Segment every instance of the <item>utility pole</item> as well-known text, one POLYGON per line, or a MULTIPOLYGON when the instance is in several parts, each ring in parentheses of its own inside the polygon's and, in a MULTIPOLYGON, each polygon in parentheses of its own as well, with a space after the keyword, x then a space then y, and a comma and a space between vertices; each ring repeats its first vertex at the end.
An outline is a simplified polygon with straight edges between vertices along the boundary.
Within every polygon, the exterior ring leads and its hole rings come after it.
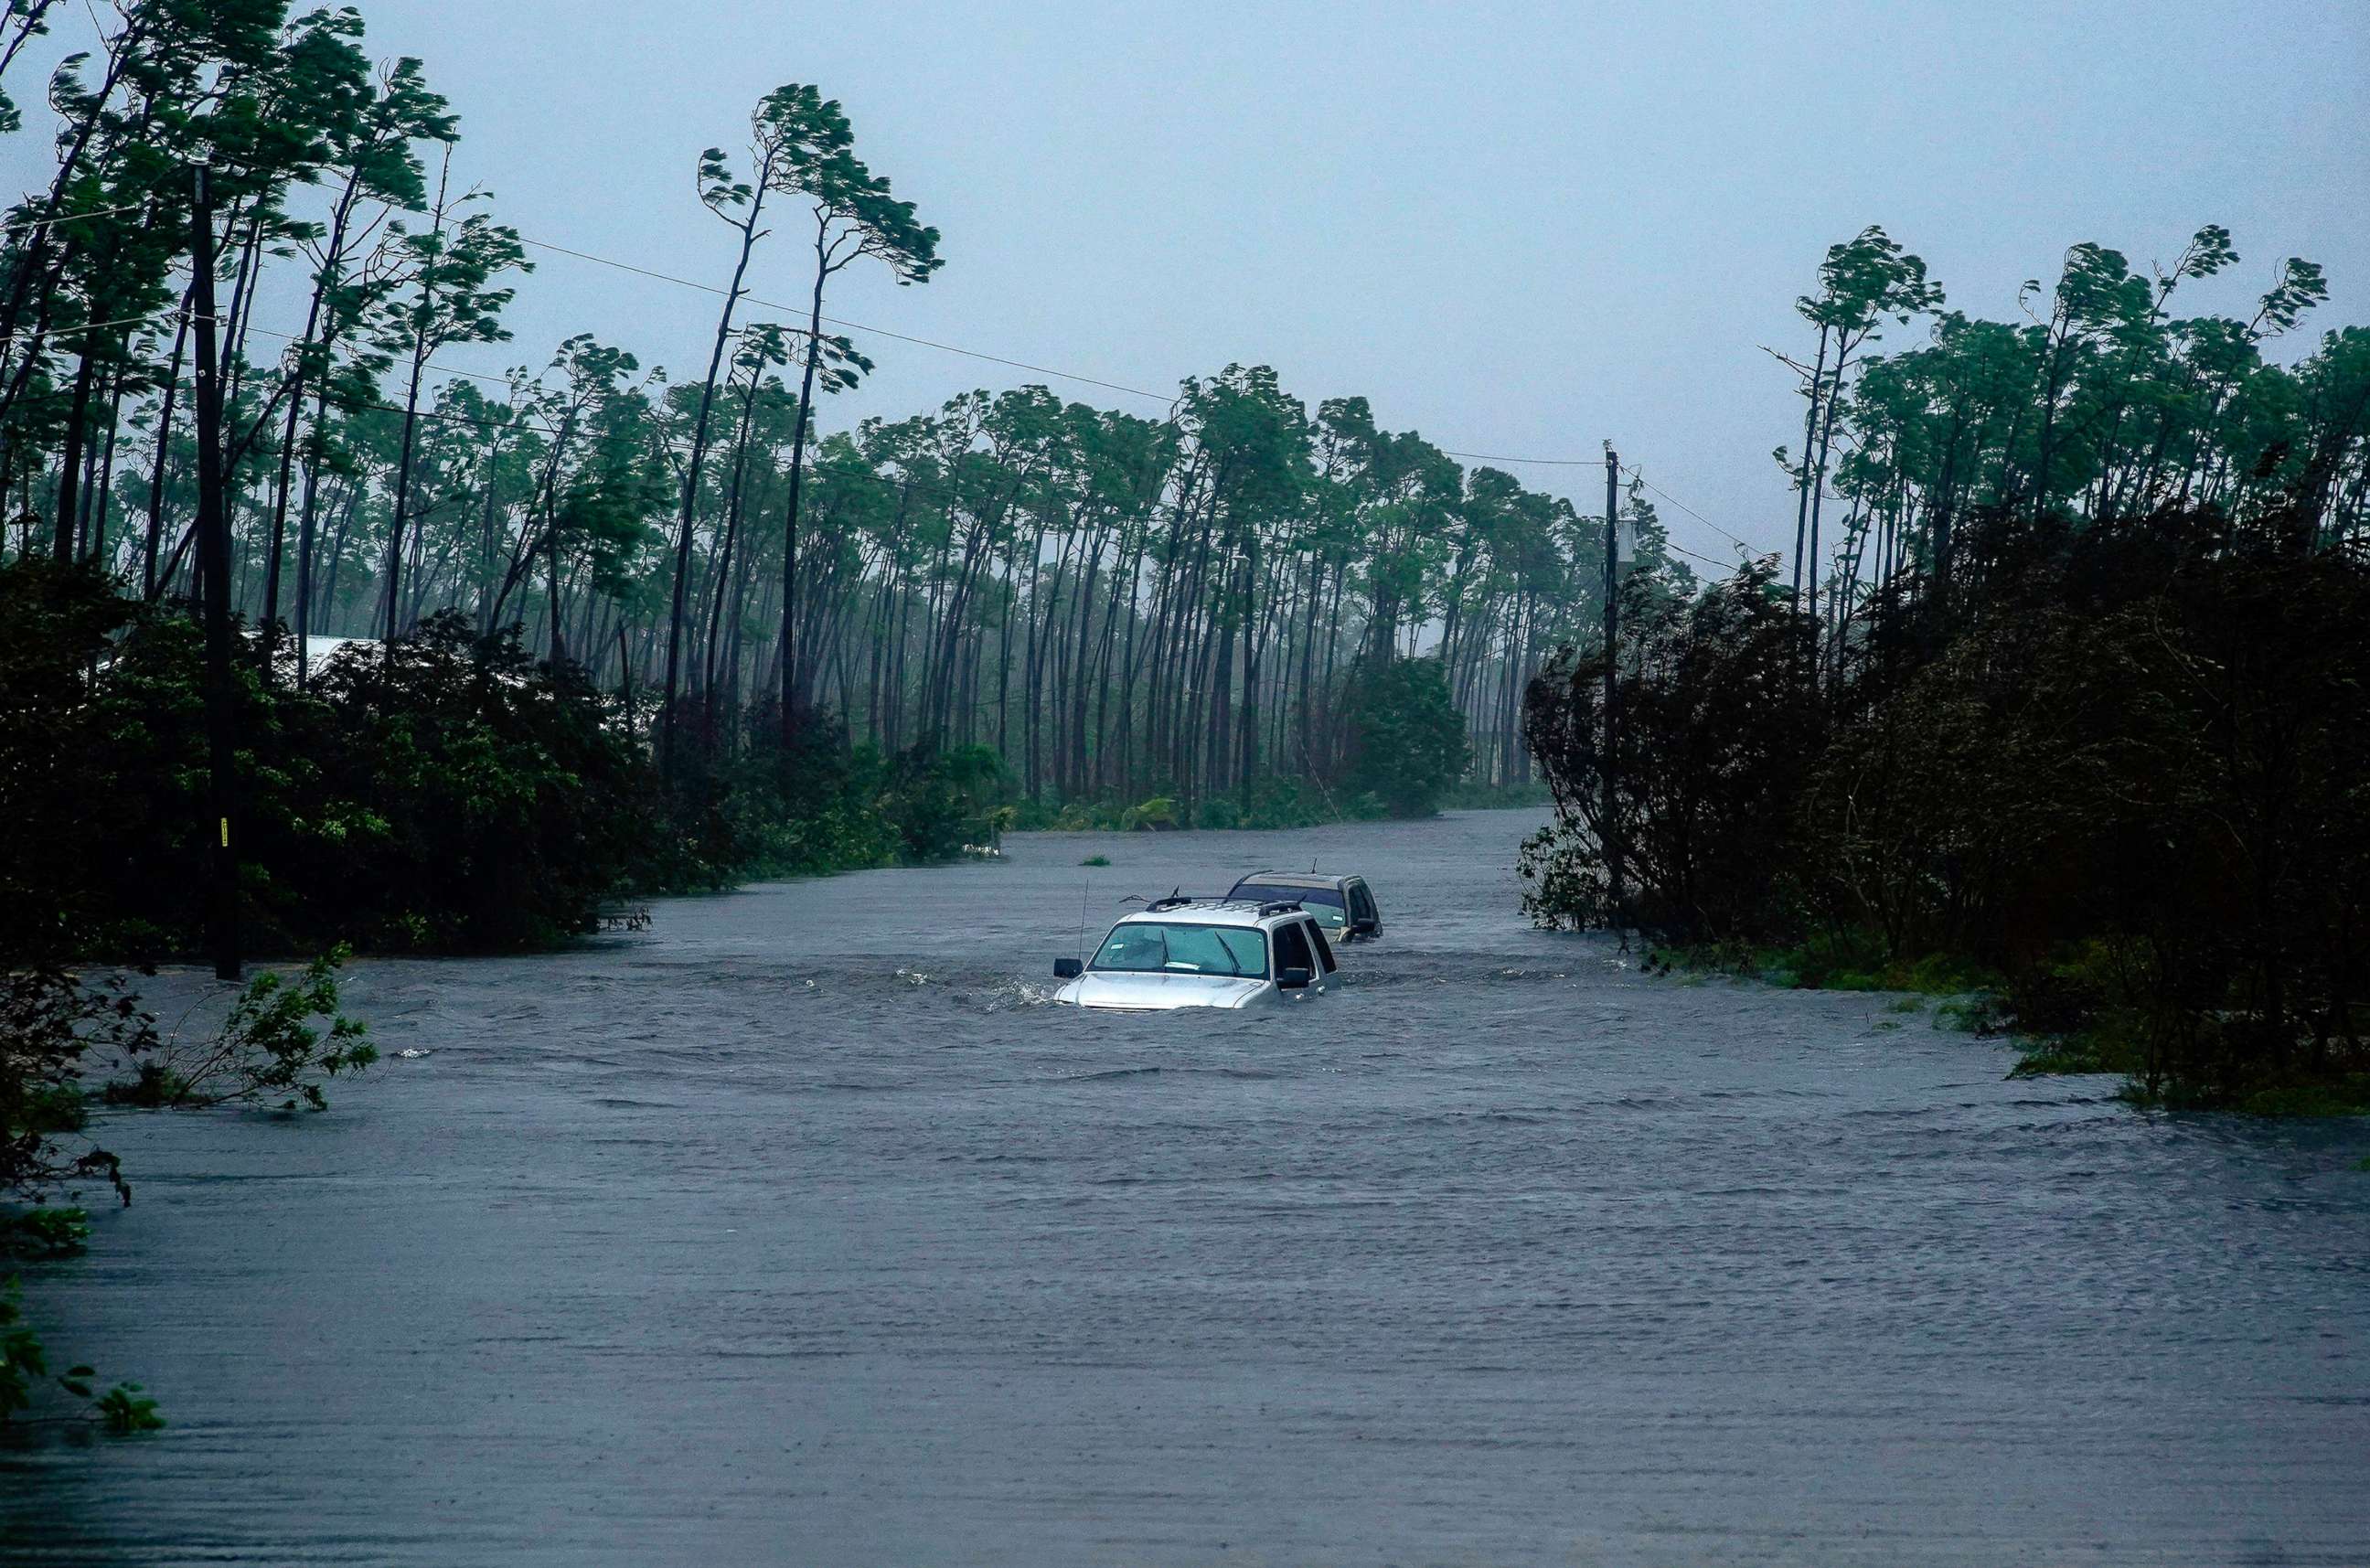
POLYGON ((237 909, 237 860, 232 835, 236 808, 236 759, 230 625, 230 544, 221 463, 222 393, 216 351, 214 288, 215 263, 208 166, 201 161, 193 167, 192 242, 193 301, 196 341, 195 418, 197 444, 197 553, 202 589, 205 653, 204 702, 209 749, 210 853, 208 943, 218 979, 236 981, 242 974, 237 909))
POLYGON ((1605 445, 1605 486, 1603 599, 1603 627, 1605 664, 1603 702, 1602 793, 1603 851, 1607 868, 1610 919, 1626 951, 1627 937, 1623 917, 1622 847, 1616 789, 1616 738, 1617 716, 1618 553, 1617 510, 1618 458, 1608 439, 1605 445))

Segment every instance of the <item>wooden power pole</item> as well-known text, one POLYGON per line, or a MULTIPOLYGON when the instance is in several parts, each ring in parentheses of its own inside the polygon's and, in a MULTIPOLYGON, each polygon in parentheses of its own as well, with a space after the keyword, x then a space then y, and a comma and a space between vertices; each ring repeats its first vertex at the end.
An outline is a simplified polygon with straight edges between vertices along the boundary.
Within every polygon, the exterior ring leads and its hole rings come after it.
POLYGON ((1619 465, 1617 455, 1607 440, 1605 444, 1605 485, 1603 598, 1604 647, 1605 662, 1603 702, 1602 790, 1603 851, 1607 868, 1610 922, 1628 945, 1623 919, 1623 874, 1621 834, 1617 817, 1615 752, 1617 718, 1618 557, 1617 490, 1619 465))
POLYGON ((201 162, 193 167, 192 240, 197 492, 196 544, 202 593, 205 657, 204 703, 209 752, 210 851, 207 940, 218 979, 236 980, 242 974, 237 904, 237 860, 233 834, 236 815, 236 746, 230 615, 231 550, 222 469, 222 392, 217 358, 214 289, 215 262, 209 167, 201 162))

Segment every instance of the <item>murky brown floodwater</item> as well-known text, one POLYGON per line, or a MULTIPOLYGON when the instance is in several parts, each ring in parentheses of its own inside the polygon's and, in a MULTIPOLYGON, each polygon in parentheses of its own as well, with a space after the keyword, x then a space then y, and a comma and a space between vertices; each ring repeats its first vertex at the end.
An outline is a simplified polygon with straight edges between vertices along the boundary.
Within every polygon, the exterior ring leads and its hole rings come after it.
POLYGON ((2100 1080, 2006 1083, 2008 1052, 1860 997, 1640 979, 1599 941, 1529 932, 1516 912, 1513 849, 1536 813, 1292 834, 1017 837, 1007 864, 869 874, 662 905, 652 932, 550 958, 360 964, 350 994, 391 1058, 316 1116, 135 1117, 109 1129, 138 1185, 132 1209, 98 1216, 89 1256, 31 1275, 27 1304, 63 1348, 152 1386, 173 1424, 153 1439, 71 1444, 52 1430, 0 1456, 0 1561, 102 1563, 2330 1563, 2370 1562, 2370 1128, 2135 1115, 2100 1080), (1123 893, 1212 888, 1264 861, 1365 870, 1385 900, 1390 940, 1352 952, 1346 989, 1281 1016, 1087 1017, 1040 1004, 1079 918, 1082 857, 1094 851, 1093 919, 1123 893))

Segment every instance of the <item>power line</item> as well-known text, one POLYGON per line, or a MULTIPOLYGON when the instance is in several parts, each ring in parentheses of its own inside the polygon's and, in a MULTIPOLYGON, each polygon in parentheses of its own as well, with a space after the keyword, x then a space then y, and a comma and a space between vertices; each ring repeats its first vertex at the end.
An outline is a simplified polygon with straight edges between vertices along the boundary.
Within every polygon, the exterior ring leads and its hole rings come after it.
POLYGON ((1494 455, 1441 448, 1444 455, 1478 462, 1540 466, 1603 468, 1605 460, 1602 458, 1575 459, 1523 457, 1494 455))
MULTIPOLYGON (((477 428, 536 432, 557 439, 563 433, 559 430, 521 416, 506 421, 429 409, 414 409, 411 417, 446 423, 465 423, 477 428)), ((1752 547, 1632 470, 1630 475, 1644 486, 1750 553, 1752 547)), ((859 478, 887 488, 911 490, 916 488, 914 480, 881 474, 834 471, 834 478, 859 478)), ((1530 462, 1575 467, 1604 467, 1604 459, 1587 460, 1492 458, 1442 449, 1446 455, 1481 461, 1530 462)), ((1665 548, 1724 571, 1733 570, 1734 562, 1724 562, 1677 544, 1666 536, 1662 542, 1665 548)), ((509 377, 461 370, 428 362, 428 367, 447 374, 512 386, 509 377)), ((403 406, 382 402, 341 402, 337 406, 349 411, 368 410, 399 414, 405 412, 403 406)), ((922 485, 919 493, 936 500, 961 502, 961 492, 922 485)), ((290 341, 298 341, 298 336, 250 325, 248 329, 290 341)))
MULTIPOLYGON (((468 371, 431 361, 423 361, 423 367, 444 375, 483 381, 508 388, 515 385, 510 376, 468 371)), ((305 340, 301 336, 250 324, 244 329, 291 342, 305 340)), ((528 385, 535 385, 539 377, 529 380, 528 385)))
MULTIPOLYGON (((828 325, 1136 397, 1174 407, 1174 397, 1099 378, 825 315, 819 318, 828 325)), ((713 285, 540 239, 520 236, 522 243, 721 298, 729 291, 713 285)), ((1439 448, 1443 455, 1472 462, 1540 467, 1603 468, 1605 459, 1521 456, 1439 448)), ((500 385, 509 385, 509 378, 428 362, 427 368, 500 385)), ((796 312, 799 307, 771 301, 743 290, 741 299, 766 309, 796 312)), ((293 342, 296 336, 251 326, 247 329, 293 342)), ((1684 510, 1720 533, 1726 533, 1666 494, 1684 510)), ((809 329, 787 324, 783 329, 806 337, 809 329)))
POLYGON ((1738 563, 1720 561, 1694 551, 1669 540, 1666 536, 1662 542, 1664 548, 1724 571, 1732 571, 1738 563))
MULTIPOLYGON (((826 315, 818 318, 828 325, 1155 401, 1174 409, 1173 397, 1075 372, 1071 372, 826 315)), ((521 243, 719 297, 728 294, 723 288, 549 241, 521 236, 521 243)), ((1571 468, 1603 468, 1605 459, 1523 456, 1438 448, 1445 455, 1477 463, 1571 468)), ((1642 485, 1749 554, 1751 545, 1633 470, 1642 485)), ((425 368, 508 387, 513 384, 509 376, 464 370, 431 361, 425 368)), ((739 298, 762 308, 796 313, 798 308, 742 291, 739 298)), ((248 324, 247 329, 288 341, 298 341, 298 336, 248 324)), ((136 317, 58 330, 92 330, 141 319, 136 317)), ((805 327, 786 324, 784 329, 804 336, 811 334, 805 327)), ((1719 566, 1711 559, 1682 548, 1680 552, 1719 566)), ((116 208, 102 212, 131 211, 134 208, 116 208)), ((73 216, 102 215, 95 212, 73 216)))
POLYGON ((0 232, 13 232, 19 229, 43 227, 60 224, 144 210, 143 204, 138 203, 109 208, 63 213, 0 225, 0 232))
POLYGON ((43 326, 25 335, 28 342, 39 341, 44 339, 96 331, 116 327, 154 322, 155 312, 133 317, 97 322, 82 322, 43 326))
MULTIPOLYGON (((825 315, 818 318, 829 325, 994 363, 1091 386, 1171 406, 1176 397, 1076 373, 1034 363, 825 315)), ((546 241, 521 236, 522 243, 720 297, 729 291, 706 283, 546 241)), ((1604 458, 1582 459, 1496 455, 1442 448, 1443 455, 1480 462, 1537 466, 1603 468, 1604 458)), ((743 290, 742 299, 767 309, 796 312, 800 307, 774 302, 743 290)), ((785 329, 807 336, 807 329, 792 326, 785 329)))
MULTIPOLYGON (((906 341, 1036 373, 1058 376, 1137 396, 1154 398, 1158 395, 1085 376, 869 327, 824 317, 826 322, 906 341)), ((1602 468, 1603 458, 1579 459, 1518 457, 1439 448, 1444 455, 1482 463, 1602 468)), ((528 240, 534 244, 662 281, 677 283, 721 297, 725 290, 556 246, 547 242, 528 240)), ((507 387, 514 385, 509 376, 469 371, 428 360, 424 367, 449 375, 461 376, 507 387)), ((1724 536, 1727 532, 1653 486, 1649 487, 1724 536)), ((249 324, 247 329, 289 341, 299 341, 298 336, 249 324)), ((751 303, 773 308, 786 308, 744 293, 742 297, 751 303)), ((805 329, 787 326, 786 330, 807 336, 805 329)), ((1734 540, 1745 548, 1742 540, 1734 540)))
POLYGON ((1643 486, 1697 521, 1726 537, 1740 548, 1751 553, 1754 548, 1746 541, 1719 525, 1660 487, 1643 478, 1642 475, 1632 469, 1633 476, 1643 486))
MULTIPOLYGON (((1079 383, 1173 407, 1176 397, 1075 372, 1067 371, 837 317, 819 316, 815 318, 836 327, 1031 373, 1079 383)), ((520 243, 717 296, 729 292, 713 285, 553 242, 519 235, 520 243)), ((1444 455, 1469 461, 1541 467, 1603 468, 1605 459, 1500 455, 1442 448, 1444 455)), ((0 232, 142 210, 138 203, 0 225, 0 232)), ((743 290, 739 297, 765 308, 797 313, 800 307, 770 301, 743 290)), ((489 380, 506 380, 431 364, 441 372, 489 380)), ((787 329, 806 335, 808 329, 793 327, 787 329)), ((270 333, 291 340, 290 334, 270 333)))
MULTIPOLYGON (((921 484, 910 478, 901 478, 868 470, 815 469, 816 476, 835 481, 858 480, 885 489, 917 494, 926 499, 959 503, 964 499, 960 489, 921 484)), ((416 409, 411 417, 440 422, 466 424, 484 429, 531 431, 558 439, 563 432, 523 417, 506 421, 429 409, 416 409)), ((1724 572, 1733 571, 1737 563, 1721 561, 1676 544, 1666 536, 1662 547, 1724 572)), ((405 413, 403 406, 383 402, 344 403, 338 406, 350 411, 365 409, 397 414, 405 413)))
MULTIPOLYGON (((818 318, 830 325, 1051 376, 1076 382, 1149 399, 1167 405, 1176 401, 1172 397, 1080 374, 1043 366, 828 316, 818 318)), ((523 243, 721 297, 729 292, 712 285, 539 239, 521 236, 523 243)), ((766 309, 797 312, 800 307, 772 302, 744 290, 740 298, 766 309)), ((789 326, 788 329, 808 336, 808 329, 789 326)))

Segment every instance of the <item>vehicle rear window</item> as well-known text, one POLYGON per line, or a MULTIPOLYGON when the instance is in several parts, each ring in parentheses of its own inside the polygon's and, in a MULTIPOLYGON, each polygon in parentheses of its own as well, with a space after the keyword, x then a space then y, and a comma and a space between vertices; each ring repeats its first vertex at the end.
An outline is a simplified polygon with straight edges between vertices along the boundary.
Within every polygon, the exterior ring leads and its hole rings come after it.
POLYGON ((1338 964, 1321 925, 1313 920, 1306 923, 1308 935, 1321 961, 1324 973, 1329 974, 1337 971, 1338 964))

